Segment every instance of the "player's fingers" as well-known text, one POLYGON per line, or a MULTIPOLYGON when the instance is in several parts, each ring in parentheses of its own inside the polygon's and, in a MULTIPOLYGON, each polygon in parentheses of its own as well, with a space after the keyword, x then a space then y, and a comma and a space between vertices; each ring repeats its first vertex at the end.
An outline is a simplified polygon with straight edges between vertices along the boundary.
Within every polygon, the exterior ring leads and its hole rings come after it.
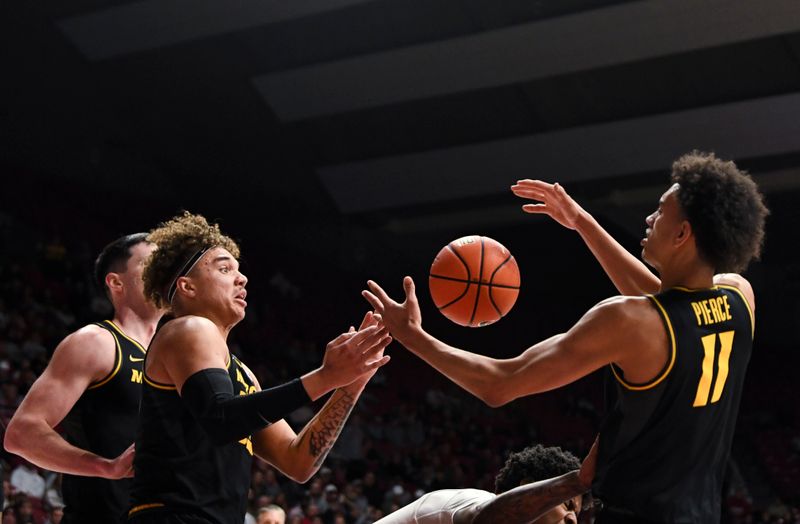
POLYGON ((380 300, 384 305, 395 303, 386 293, 375 281, 369 280, 368 285, 370 289, 380 300))
POLYGON ((347 342, 348 345, 355 347, 365 343, 370 344, 382 336, 386 333, 386 328, 373 325, 355 333, 347 342))
POLYGON ((367 290, 363 290, 362 295, 379 314, 382 314, 384 310, 384 305, 374 294, 367 290))
POLYGON ((523 198, 533 200, 544 200, 547 198, 546 194, 540 191, 535 191, 526 189, 520 190, 516 190, 512 188, 513 195, 523 198))
POLYGON ((520 188, 533 189, 546 192, 553 188, 553 184, 548 183, 541 180, 529 179, 522 179, 517 181, 518 182, 514 185, 520 188))
POLYGON ((542 214, 542 213, 546 214, 550 211, 546 204, 526 204, 521 207, 526 213, 537 214, 542 214))
POLYGON ((382 337, 374 342, 374 344, 370 345, 367 350, 362 353, 362 357, 363 356, 367 362, 372 361, 374 357, 379 355, 392 341, 392 337, 387 334, 382 337))
POLYGON ((359 339, 354 338, 352 342, 353 346, 357 346, 363 351, 367 351, 375 345, 379 343, 382 338, 388 335, 388 329, 382 327, 381 329, 359 339))
POLYGON ((355 332, 349 332, 349 331, 339 335, 330 342, 329 345, 337 345, 345 341, 355 334, 355 332))
POLYGON ((406 295, 406 299, 416 303, 417 299, 415 293, 415 285, 412 278, 410 276, 406 276, 403 281, 404 289, 406 295))
POLYGON ((377 369, 381 367, 390 361, 391 357, 389 355, 385 355, 380 359, 375 361, 368 364, 365 368, 365 372, 371 371, 377 369))
POLYGON ((375 323, 373 320, 373 312, 371 311, 367 311, 359 327, 359 330, 363 329, 375 323))

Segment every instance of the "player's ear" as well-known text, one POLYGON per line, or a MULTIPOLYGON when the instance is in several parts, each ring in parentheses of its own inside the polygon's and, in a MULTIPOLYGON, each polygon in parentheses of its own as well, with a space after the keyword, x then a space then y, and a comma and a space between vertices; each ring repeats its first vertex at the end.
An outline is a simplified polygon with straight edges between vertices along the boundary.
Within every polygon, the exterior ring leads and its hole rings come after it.
POLYGON ((109 272, 105 278, 105 284, 109 291, 121 292, 124 286, 121 278, 119 273, 113 272, 109 272))
POLYGON ((186 296, 193 298, 196 296, 197 290, 190 277, 179 277, 176 283, 177 291, 186 296))
POLYGON ((674 239, 675 246, 678 247, 684 245, 692 236, 693 231, 691 225, 687 220, 683 220, 680 224, 676 235, 674 239))

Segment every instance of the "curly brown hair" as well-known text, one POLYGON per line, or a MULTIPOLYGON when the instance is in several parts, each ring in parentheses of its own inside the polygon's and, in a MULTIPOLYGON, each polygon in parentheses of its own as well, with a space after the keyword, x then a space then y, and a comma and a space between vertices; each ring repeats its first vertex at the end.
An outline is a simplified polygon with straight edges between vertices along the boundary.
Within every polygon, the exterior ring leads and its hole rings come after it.
POLYGON ((223 247, 238 259, 241 252, 236 242, 221 232, 218 224, 211 224, 201 215, 184 212, 161 224, 147 234, 147 240, 158 247, 147 259, 143 273, 144 289, 145 296, 163 309, 170 306, 167 296, 169 287, 177 274, 190 258, 199 251, 216 247, 223 247))
POLYGON ((684 215, 691 225, 696 238, 698 250, 702 258, 713 266, 716 273, 741 272, 755 259, 759 258, 763 244, 765 219, 769 212, 755 182, 746 172, 738 169, 734 162, 717 158, 714 154, 696 150, 677 159, 672 166, 671 181, 679 185, 677 197, 684 215))

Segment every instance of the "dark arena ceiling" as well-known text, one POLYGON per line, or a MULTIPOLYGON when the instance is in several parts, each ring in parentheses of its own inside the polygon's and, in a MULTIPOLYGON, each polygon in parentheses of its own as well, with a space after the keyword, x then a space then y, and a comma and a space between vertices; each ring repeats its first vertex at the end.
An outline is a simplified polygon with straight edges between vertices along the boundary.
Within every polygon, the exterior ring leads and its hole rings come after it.
MULTIPOLYGON (((766 193, 792 199, 800 187, 800 6, 797 0, 777 0, 754 5, 746 0, 657 0, 651 1, 533 0, 243 0, 37 1, 7 0, 1 4, 4 37, 0 161, 11 188, 21 169, 39 187, 89 202, 100 218, 129 198, 147 203, 136 208, 160 217, 186 207, 237 220, 256 219, 284 241, 323 253, 342 241, 372 244, 387 251, 409 235, 478 231, 529 221, 507 189, 517 178, 531 177, 564 183, 588 208, 635 239, 642 232, 643 217, 665 187, 670 160, 691 149, 711 150, 750 169, 766 193)), ((8 192, 11 207, 27 202, 8 192)))

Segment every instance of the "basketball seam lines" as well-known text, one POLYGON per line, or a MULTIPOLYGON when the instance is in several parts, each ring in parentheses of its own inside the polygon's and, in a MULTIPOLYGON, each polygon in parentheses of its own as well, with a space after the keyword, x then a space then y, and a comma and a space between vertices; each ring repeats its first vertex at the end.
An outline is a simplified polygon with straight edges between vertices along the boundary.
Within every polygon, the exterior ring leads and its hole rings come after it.
MULTIPOLYGON (((471 281, 471 273, 468 265, 466 262, 452 246, 451 242, 447 247, 452 251, 465 267, 467 274, 467 282, 472 282, 471 281)), ((463 292, 456 298, 450 302, 441 306, 436 306, 440 311, 459 301, 459 300, 465 296, 469 289, 469 283, 468 283, 463 292)))
MULTIPOLYGON (((429 278, 434 278, 471 284, 477 284, 477 281, 468 280, 452 277, 441 275, 433 274, 429 274, 429 278)), ((485 285, 493 287, 508 289, 514 289, 519 290, 521 286, 515 286, 503 284, 498 284, 493 282, 485 285)))
POLYGON ((493 280, 496 274, 503 265, 505 265, 513 256, 509 253, 508 257, 499 265, 497 267, 493 272, 489 281, 489 295, 490 301, 493 306, 502 319, 503 315, 504 316, 496 304, 493 297, 492 292, 492 287, 493 280))
POLYGON ((477 289, 476 292, 476 297, 472 313, 469 324, 472 325, 476 314, 479 301, 480 297, 480 291, 482 283, 480 280, 482 279, 483 268, 484 258, 484 241, 483 237, 480 237, 481 246, 481 250, 479 270, 477 289))

